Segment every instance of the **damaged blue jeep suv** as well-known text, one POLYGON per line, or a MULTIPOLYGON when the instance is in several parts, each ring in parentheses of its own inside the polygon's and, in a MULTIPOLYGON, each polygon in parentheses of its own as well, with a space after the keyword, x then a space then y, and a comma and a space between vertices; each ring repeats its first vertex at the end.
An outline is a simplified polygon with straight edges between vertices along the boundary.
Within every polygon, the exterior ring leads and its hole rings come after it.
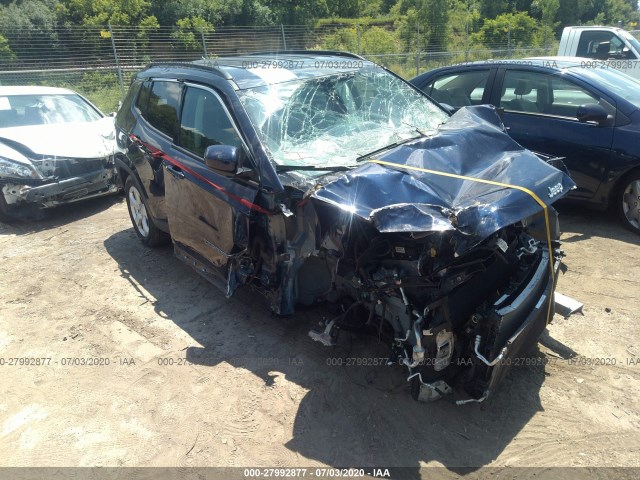
POLYGON ((290 315, 299 307, 325 302, 339 314, 309 336, 331 346, 342 328, 373 330, 390 345, 389 361, 405 371, 414 397, 427 402, 453 392, 462 401, 483 401, 501 380, 511 364, 533 346, 553 315, 553 294, 560 258, 557 217, 550 205, 575 186, 567 175, 511 140, 492 107, 464 108, 451 117, 416 88, 387 70, 358 56, 337 52, 281 52, 204 60, 186 64, 155 64, 136 75, 116 120, 119 148, 116 165, 137 237, 149 247, 172 241, 176 255, 231 296, 239 286, 249 285, 262 294, 275 314, 290 315))

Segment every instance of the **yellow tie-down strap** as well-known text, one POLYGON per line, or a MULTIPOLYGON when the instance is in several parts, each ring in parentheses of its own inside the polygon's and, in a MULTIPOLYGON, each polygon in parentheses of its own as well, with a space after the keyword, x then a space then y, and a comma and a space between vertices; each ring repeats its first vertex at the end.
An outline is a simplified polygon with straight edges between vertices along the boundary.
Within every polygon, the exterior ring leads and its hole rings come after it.
MULTIPOLYGON (((483 179, 450 173, 402 164, 398 164, 375 159, 367 161, 370 163, 374 163, 399 169, 404 170, 404 169, 418 171, 439 176, 454 178, 462 180, 468 180, 473 182, 487 184, 521 191, 528 195, 543 208, 546 230, 547 242, 549 254, 549 262, 551 274, 552 285, 555 285, 555 274, 551 241, 550 225, 547 205, 531 190, 521 186, 483 179)), ((551 320, 550 318, 551 306, 553 301, 553 296, 548 301, 547 322, 547 326, 551 320)))

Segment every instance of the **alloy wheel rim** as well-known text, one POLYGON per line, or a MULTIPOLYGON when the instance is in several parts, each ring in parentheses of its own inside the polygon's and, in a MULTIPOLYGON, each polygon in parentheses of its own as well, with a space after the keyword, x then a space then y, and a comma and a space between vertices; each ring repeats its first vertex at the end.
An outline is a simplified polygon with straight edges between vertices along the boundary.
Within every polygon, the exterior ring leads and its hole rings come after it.
POLYGON ((626 218, 629 223, 636 228, 640 228, 640 179, 632 181, 628 184, 623 193, 622 202, 623 211, 626 218))
POLYGON ((132 218, 138 232, 145 238, 149 235, 149 223, 146 208, 139 192, 133 185, 129 190, 129 202, 132 218))

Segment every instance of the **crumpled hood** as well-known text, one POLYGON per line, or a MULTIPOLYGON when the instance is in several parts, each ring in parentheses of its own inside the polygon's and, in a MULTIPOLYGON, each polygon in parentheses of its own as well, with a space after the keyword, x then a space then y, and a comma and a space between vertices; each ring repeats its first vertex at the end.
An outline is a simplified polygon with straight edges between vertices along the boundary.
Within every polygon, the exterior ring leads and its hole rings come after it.
POLYGON ((35 154, 54 157, 75 158, 99 158, 114 154, 116 148, 114 122, 114 117, 105 117, 95 122, 51 124, 6 128, 0 128, 0 138, 7 139, 25 146, 35 154))
POLYGON ((463 237, 458 249, 459 253, 472 247, 500 229, 541 211, 542 207, 525 191, 494 184, 480 183, 476 179, 522 187, 531 191, 548 206, 576 186, 568 175, 548 164, 507 136, 493 106, 463 107, 437 130, 437 134, 395 148, 332 181, 313 193, 314 198, 337 206, 372 223, 381 232, 411 232, 456 231, 463 237), (457 178, 424 171, 423 169, 470 178, 457 178), (377 164, 376 159, 387 164, 377 164))

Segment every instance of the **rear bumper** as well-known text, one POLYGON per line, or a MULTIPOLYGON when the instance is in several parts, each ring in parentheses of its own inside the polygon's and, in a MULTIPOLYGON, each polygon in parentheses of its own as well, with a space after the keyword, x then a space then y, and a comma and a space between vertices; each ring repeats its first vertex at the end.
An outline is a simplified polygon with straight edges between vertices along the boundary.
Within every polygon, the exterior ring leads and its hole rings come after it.
POLYGON ((46 208, 87 198, 113 193, 119 191, 116 183, 116 168, 103 168, 94 171, 63 179, 38 182, 31 181, 27 184, 21 184, 20 180, 8 179, 0 179, 0 185, 9 213, 28 204, 46 208))

